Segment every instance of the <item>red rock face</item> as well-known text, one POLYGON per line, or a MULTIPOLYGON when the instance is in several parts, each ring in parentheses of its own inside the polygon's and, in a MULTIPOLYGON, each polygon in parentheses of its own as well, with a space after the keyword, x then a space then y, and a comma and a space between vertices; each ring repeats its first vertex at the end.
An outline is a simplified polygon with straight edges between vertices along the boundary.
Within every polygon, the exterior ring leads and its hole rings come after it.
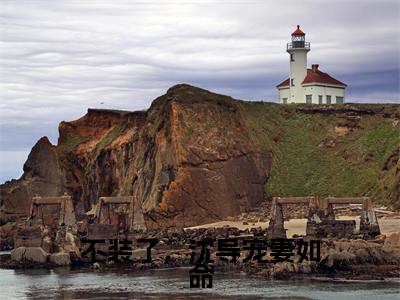
POLYGON ((227 97, 217 95, 198 89, 182 85, 170 89, 165 97, 156 101, 150 110, 158 111, 156 115, 164 117, 153 119, 150 113, 148 122, 158 126, 159 130, 152 135, 151 130, 144 130, 142 135, 153 140, 142 147, 145 154, 137 157, 147 157, 146 161, 138 159, 139 170, 146 170, 139 174, 133 188, 135 195, 143 200, 144 209, 147 213, 147 225, 151 227, 188 226, 215 221, 231 215, 235 215, 254 206, 264 199, 263 191, 270 165, 270 154, 261 152, 247 135, 241 115, 234 102, 227 97))
POLYGON ((244 134, 240 115, 235 111, 229 111, 229 107, 217 108, 210 107, 205 111, 197 110, 192 123, 187 120, 190 115, 188 105, 195 107, 196 103, 180 103, 176 101, 171 101, 170 106, 169 128, 166 134, 161 131, 156 135, 156 150, 155 154, 156 180, 149 197, 144 199, 144 203, 147 210, 153 208, 150 214, 155 219, 155 223, 161 222, 166 226, 186 226, 218 220, 234 215, 253 207, 263 200, 263 188, 269 168, 269 155, 261 153, 248 137, 244 134))
POLYGON ((59 127, 60 136, 57 146, 52 146, 46 138, 42 138, 34 147, 25 165, 25 173, 21 179, 1 185, 3 213, 2 220, 12 219, 18 213, 27 216, 33 191, 42 196, 56 195, 66 192, 72 195, 78 219, 102 196, 134 195, 142 201, 147 225, 151 227, 189 226, 217 220, 247 210, 263 200, 263 191, 270 164, 270 155, 259 151, 247 135, 240 115, 232 99, 185 85, 179 85, 169 90, 167 94, 155 100, 148 112, 132 112, 89 109, 87 115, 76 121, 61 123, 59 127))

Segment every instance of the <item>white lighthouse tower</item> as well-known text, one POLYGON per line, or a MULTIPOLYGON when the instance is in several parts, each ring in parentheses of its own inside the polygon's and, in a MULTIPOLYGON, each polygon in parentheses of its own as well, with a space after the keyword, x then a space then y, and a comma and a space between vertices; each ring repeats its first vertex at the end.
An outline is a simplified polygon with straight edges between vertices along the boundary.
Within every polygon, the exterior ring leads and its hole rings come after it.
POLYGON ((290 56, 290 71, 289 78, 280 83, 277 87, 279 94, 279 102, 283 104, 296 103, 319 104, 339 104, 344 103, 345 90, 348 85, 319 70, 319 64, 313 64, 311 69, 307 69, 307 54, 310 50, 310 43, 305 41, 305 33, 301 30, 299 24, 291 36, 291 42, 287 43, 286 49, 290 56))
POLYGON ((299 25, 297 25, 297 29, 292 33, 291 38, 291 42, 287 43, 287 51, 290 55, 290 102, 304 102, 303 88, 301 84, 307 74, 307 54, 310 50, 310 43, 305 41, 305 33, 301 30, 299 25))

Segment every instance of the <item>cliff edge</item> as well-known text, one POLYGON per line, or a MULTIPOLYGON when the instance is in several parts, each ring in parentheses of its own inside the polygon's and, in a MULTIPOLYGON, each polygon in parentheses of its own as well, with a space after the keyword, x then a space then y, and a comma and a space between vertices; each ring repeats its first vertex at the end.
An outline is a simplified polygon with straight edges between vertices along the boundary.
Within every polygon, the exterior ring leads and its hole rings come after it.
POLYGON ((283 105, 261 102, 245 102, 184 84, 170 88, 166 94, 155 99, 148 110, 136 112, 111 110, 89 109, 87 114, 78 120, 59 123, 59 141, 55 147, 44 136, 34 146, 24 166, 24 174, 20 179, 9 181, 0 186, 0 211, 1 223, 29 214, 30 200, 33 195, 50 196, 68 192, 73 198, 78 219, 95 204, 100 196, 134 195, 142 202, 146 220, 150 227, 191 226, 222 219, 250 209, 271 196, 302 196, 311 195, 328 196, 372 196, 376 202, 400 208, 400 164, 399 160, 400 142, 400 105, 351 104, 327 106, 283 105))

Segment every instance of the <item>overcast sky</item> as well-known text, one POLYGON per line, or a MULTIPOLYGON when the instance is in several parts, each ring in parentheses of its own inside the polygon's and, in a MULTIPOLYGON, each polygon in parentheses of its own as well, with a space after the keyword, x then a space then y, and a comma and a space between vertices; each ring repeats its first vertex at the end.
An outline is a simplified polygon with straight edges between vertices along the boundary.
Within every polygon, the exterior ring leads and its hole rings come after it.
POLYGON ((276 101, 277 95, 275 85, 288 77, 289 64, 285 46, 297 24, 301 25, 311 46, 307 64, 319 63, 321 70, 348 84, 347 102, 399 102, 400 1, 348 1, 299 0, 295 1, 237 1, 98 1, 94 0, 66 1, 1 1, 0 5, 1 30, 0 63, 0 182, 21 176, 23 164, 31 148, 39 138, 46 135, 55 145, 58 135, 58 123, 63 120, 73 120, 85 114, 88 107, 139 110, 148 108, 152 100, 173 85, 184 82, 241 99, 276 101))

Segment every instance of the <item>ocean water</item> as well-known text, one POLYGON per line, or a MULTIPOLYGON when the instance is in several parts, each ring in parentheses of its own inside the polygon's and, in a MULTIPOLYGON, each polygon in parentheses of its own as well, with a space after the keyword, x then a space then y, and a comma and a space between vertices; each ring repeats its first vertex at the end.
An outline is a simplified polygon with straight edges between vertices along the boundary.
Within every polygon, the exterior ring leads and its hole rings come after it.
POLYGON ((363 299, 399 299, 400 284, 399 280, 369 281, 339 281, 310 279, 304 280, 277 281, 251 277, 241 273, 213 274, 213 289, 191 289, 189 285, 189 268, 140 271, 133 271, 125 269, 117 269, 113 271, 97 271, 86 269, 57 268, 52 270, 41 269, 13 270, 0 269, 0 299, 119 299, 241 299, 352 299, 356 300, 363 299))

